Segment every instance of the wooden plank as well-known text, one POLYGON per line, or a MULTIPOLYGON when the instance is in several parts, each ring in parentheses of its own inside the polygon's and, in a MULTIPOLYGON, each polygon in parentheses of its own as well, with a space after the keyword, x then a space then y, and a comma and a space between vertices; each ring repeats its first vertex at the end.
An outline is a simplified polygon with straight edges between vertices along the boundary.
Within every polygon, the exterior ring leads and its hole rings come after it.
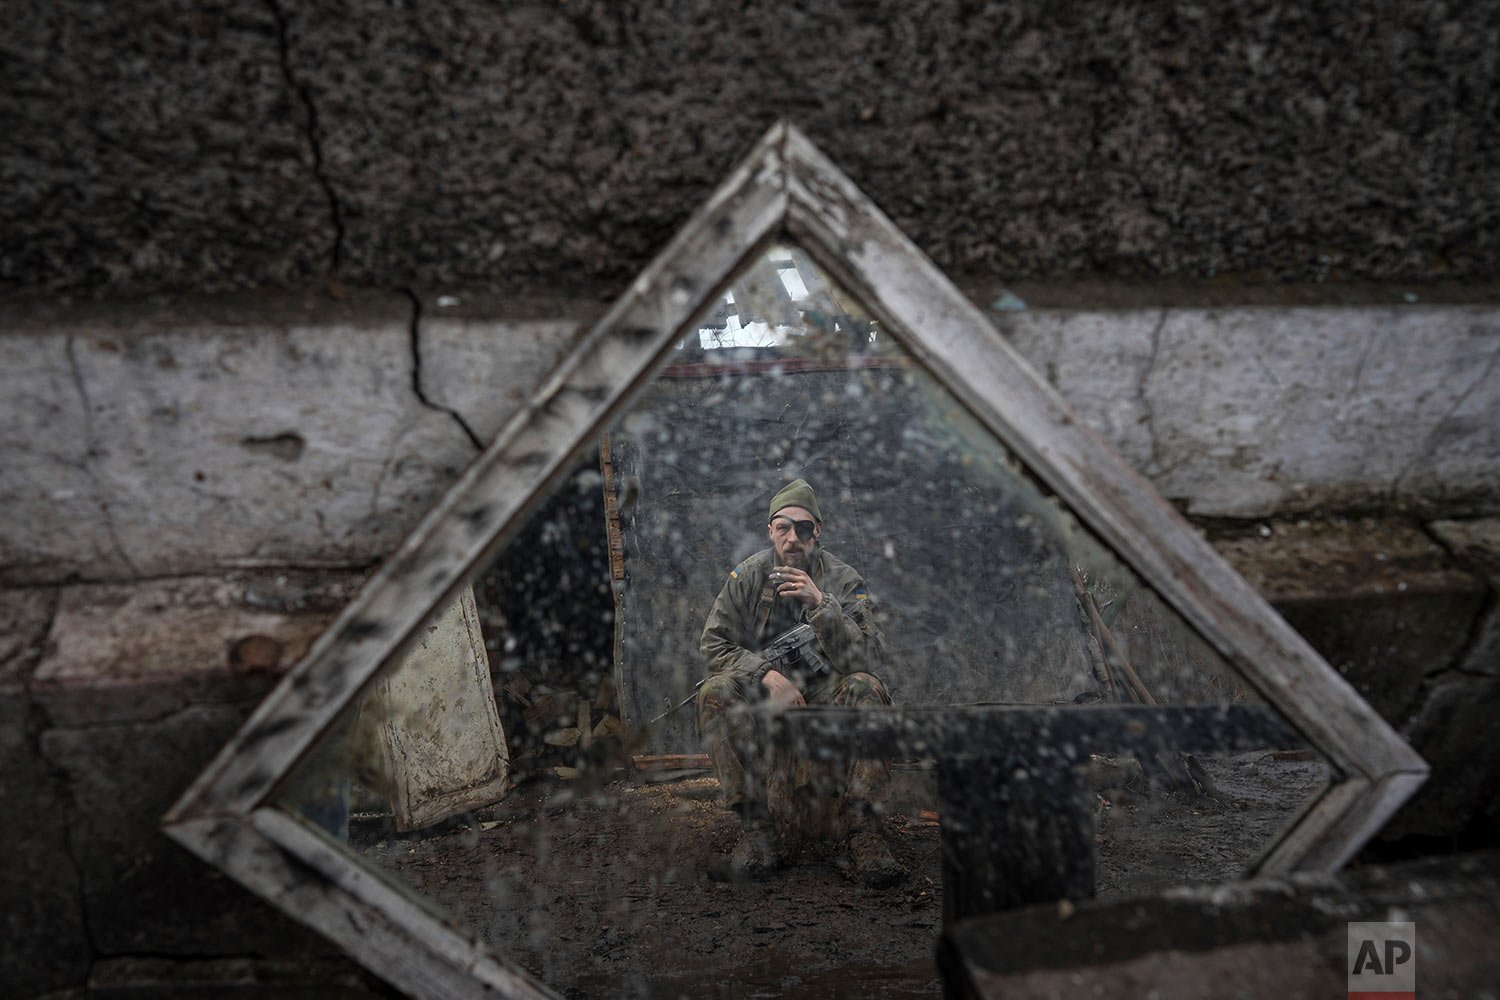
POLYGON ((711 760, 707 754, 667 754, 665 755, 636 755, 632 757, 632 762, 636 770, 648 772, 670 770, 706 770, 712 767, 711 760))
POLYGON ((1182 706, 1090 705, 1086 706, 981 706, 917 708, 819 708, 788 710, 766 717, 771 739, 784 742, 794 753, 814 757, 833 754, 851 757, 897 758, 1034 753, 1038 747, 1050 747, 1065 760, 1077 762, 1092 754, 1136 753, 1151 754, 1172 751, 1204 752, 1220 750, 1285 749, 1302 746, 1305 740, 1266 705, 1182 706))
MULTIPOLYGON (((618 508, 618 492, 615 482, 616 475, 612 443, 607 433, 600 436, 601 470, 605 479, 604 488, 611 571, 611 586, 613 607, 612 670, 613 692, 623 691, 624 680, 622 654, 625 626, 625 575, 622 528, 618 508), (615 558, 618 544, 618 560, 615 558)), ((619 699, 618 714, 623 724, 628 725, 626 699, 619 699)), ((606 712, 610 705, 600 705, 606 712)))
POLYGON ((625 577, 623 543, 614 466, 612 461, 609 434, 600 437, 600 463, 603 480, 603 498, 605 513, 607 543, 612 581, 623 581, 625 577))

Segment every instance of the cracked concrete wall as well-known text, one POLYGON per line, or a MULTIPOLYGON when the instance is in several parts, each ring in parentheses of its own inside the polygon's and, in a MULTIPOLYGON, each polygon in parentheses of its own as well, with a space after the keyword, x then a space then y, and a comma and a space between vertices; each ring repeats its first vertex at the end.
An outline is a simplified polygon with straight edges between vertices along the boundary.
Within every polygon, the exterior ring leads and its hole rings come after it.
MULTIPOLYGON (((96 971, 116 957, 150 956, 182 972, 189 989, 198 959, 230 956, 327 959, 334 948, 178 848, 159 832, 160 817, 279 677, 351 596, 361 574, 282 570, 58 588, 0 588, 0 782, 15 820, 0 827, 6 863, 0 874, 7 947, 0 949, 0 978, 10 995, 25 997, 94 985, 96 971), (258 657, 242 655, 252 637, 258 657)), ((349 962, 321 960, 308 976, 348 977, 349 962)))
POLYGON ((0 158, 0 215, 6 235, 0 270, 7 284, 81 288, 159 284, 175 273, 191 284, 194 276, 252 274, 269 283, 296 282, 327 271, 333 231, 299 109, 288 90, 274 13, 263 3, 202 3, 173 0, 161 4, 29 3, 8 9, 0 122, 9 139, 0 158))
POLYGON ((407 6, 376 0, 294 4, 281 0, 149 0, 113 5, 77 0, 26 0, 9 6, 0 120, 11 143, 0 155, 0 282, 14 289, 109 292, 281 285, 327 276, 388 287, 426 283, 565 286, 627 280, 777 116, 800 124, 945 270, 1019 278, 1084 276, 1413 281, 1496 278, 1499 151, 1494 142, 1500 25, 1489 5, 1372 3, 1312 9, 1266 0, 1225 5, 1013 2, 821 3, 809 8, 752 0, 727 13, 709 0, 641 7, 589 0, 564 4, 407 6))
MULTIPOLYGON (((35 989, 76 985, 93 970, 143 952, 195 960, 221 955, 322 956, 327 948, 162 839, 158 817, 260 697, 476 452, 521 406, 603 303, 338 291, 0 309, 0 504, 0 750, 6 784, 38 819, 9 847, 30 866, 0 880, 14 918, 46 923, 45 934, 17 925, 35 989)), ((1417 305, 1396 308, 1039 310, 996 315, 1009 340, 1075 405, 1083 420, 1210 529, 1218 546, 1439 768, 1428 798, 1403 814, 1393 832, 1412 838, 1459 837, 1496 814, 1500 767, 1475 741, 1492 731, 1496 612, 1500 453, 1491 414, 1500 402, 1500 309, 1417 305), (1368 511, 1370 522, 1320 518, 1368 511)))
POLYGON ((1225 6, 1012 3, 741 5, 732 18, 703 0, 645 10, 595 0, 535 6, 264 0, 19 0, 0 44, 0 289, 0 717, 0 782, 24 823, 7 826, 0 980, 31 993, 107 982, 138 956, 325 955, 328 947, 170 845, 155 830, 161 812, 350 591, 513 414, 571 341, 777 116, 792 118, 983 305, 1005 287, 1059 308, 995 314, 1006 335, 1133 465, 1212 531, 1215 542, 1435 763, 1435 778, 1392 835, 1461 838, 1477 819, 1500 822, 1494 731, 1500 493, 1500 310, 1495 309, 1500 23, 1486 6, 1378 4, 1316 11, 1264 0, 1225 6), (1292 302, 1413 301, 1421 305, 1298 309, 1292 302), (1112 310, 1088 282, 1136 282, 1112 310), (164 295, 241 290, 212 300, 164 295))
POLYGON ((314 321, 290 301, 284 310, 246 311, 237 321, 169 309, 58 321, 42 318, 9 322, 0 346, 0 385, 15 405, 5 410, 7 451, 16 458, 0 476, 0 499, 13 514, 0 542, 0 564, 7 579, 118 579, 179 573, 197 568, 287 564, 344 565, 366 563, 388 550, 431 500, 475 454, 475 444, 451 415, 425 402, 417 391, 411 303, 399 296, 367 295, 314 321))
POLYGON ((1208 310, 1186 309, 998 314, 995 322, 1027 357, 1132 464, 1190 513, 1207 517, 1261 517, 1323 511, 1408 510, 1428 516, 1446 511, 1489 513, 1496 503, 1500 424, 1492 418, 1500 399, 1500 315, 1487 308, 1253 308, 1208 310))
MULTIPOLYGON (((11 515, 0 528, 0 579, 18 585, 69 579, 112 580, 268 565, 368 565, 387 553, 566 351, 579 321, 569 316, 513 321, 468 307, 361 292, 338 301, 294 296, 234 316, 232 303, 135 307, 102 314, 23 310, 0 316, 0 388, 13 403, 5 412, 0 498, 11 515)), ((999 325, 1019 349, 1135 467, 1193 516, 1239 518, 1378 511, 1446 518, 1500 513, 1500 426, 1490 417, 1500 405, 1500 310, 1481 306, 1002 313, 999 325)))

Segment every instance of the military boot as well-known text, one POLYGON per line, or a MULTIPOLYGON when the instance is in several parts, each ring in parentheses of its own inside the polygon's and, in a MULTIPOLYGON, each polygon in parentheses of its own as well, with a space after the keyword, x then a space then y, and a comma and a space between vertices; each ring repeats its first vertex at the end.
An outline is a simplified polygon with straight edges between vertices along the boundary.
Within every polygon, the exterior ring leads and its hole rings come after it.
POLYGON ((710 872, 711 876, 721 881, 754 881, 766 879, 780 867, 781 860, 776 850, 772 822, 763 811, 752 808, 741 810, 741 833, 726 861, 710 872))
POLYGON ((867 827, 858 830, 850 837, 840 860, 840 867, 845 875, 850 879, 875 888, 887 888, 899 882, 907 873, 893 855, 887 842, 877 829, 867 827))

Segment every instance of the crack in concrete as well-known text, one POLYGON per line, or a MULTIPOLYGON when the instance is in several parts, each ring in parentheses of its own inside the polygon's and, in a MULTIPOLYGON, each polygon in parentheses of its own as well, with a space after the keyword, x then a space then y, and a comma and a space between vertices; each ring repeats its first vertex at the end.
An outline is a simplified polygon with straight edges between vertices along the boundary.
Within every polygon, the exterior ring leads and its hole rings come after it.
POLYGON ((1374 343, 1378 334, 1373 328, 1366 336, 1364 345, 1357 362, 1351 386, 1344 399, 1345 409, 1361 388, 1363 375, 1367 361, 1372 351, 1374 343))
POLYGON ((118 533, 105 495, 104 486, 92 462, 97 445, 97 437, 92 414, 92 404, 77 357, 75 336, 69 333, 64 342, 65 353, 68 359, 70 374, 79 397, 83 411, 85 438, 85 448, 80 467, 93 485, 96 500, 106 532, 118 558, 132 577, 140 578, 141 573, 127 552, 118 533))
POLYGON ((477 451, 483 451, 484 444, 472 427, 456 409, 438 404, 428 397, 422 384, 421 322, 422 318, 422 301, 413 289, 403 289, 412 304, 412 313, 410 327, 410 346, 413 364, 412 373, 412 387, 417 398, 423 406, 434 411, 446 414, 453 419, 477 451))
POLYGON ((1480 374, 1467 385, 1454 399, 1443 415, 1436 420, 1418 448, 1392 482, 1388 496, 1390 504, 1394 505, 1399 502, 1402 485, 1422 461, 1429 456, 1444 426, 1461 407, 1478 387, 1487 381, 1500 361, 1500 348, 1496 348, 1491 354, 1480 374))
POLYGON ((47 609, 45 626, 40 633, 42 641, 31 656, 32 651, 26 651, 27 659, 22 659, 18 677, 22 688, 30 695, 35 671, 45 657, 47 642, 55 627, 60 610, 62 593, 65 586, 54 584, 41 587, 33 587, 13 588, 29 590, 35 589, 47 591, 51 599, 47 609))
POLYGON ((380 471, 373 485, 371 498, 368 509, 368 516, 373 519, 378 517, 380 510, 379 505, 383 495, 384 482, 396 460, 397 453, 403 434, 397 433, 392 438, 390 442, 387 455, 381 466, 380 471))
POLYGON ((1143 472, 1150 477, 1159 477, 1181 465, 1180 461, 1167 468, 1162 460, 1161 445, 1155 425, 1154 407, 1147 394, 1147 385, 1158 362, 1161 344, 1161 336, 1168 318, 1168 309, 1162 308, 1150 336, 1150 352, 1137 383, 1136 392, 1145 415, 1143 422, 1148 436, 1151 467, 1143 472))
POLYGON ((277 29, 279 64, 286 82, 305 114, 305 132, 312 158, 311 171, 327 202, 334 234, 333 243, 330 252, 331 261, 330 272, 337 272, 341 266, 346 233, 341 206, 331 180, 326 173, 319 114, 309 86, 299 83, 292 68, 289 19, 279 0, 266 0, 277 29))
MULTIPOLYGON (((67 772, 45 752, 42 739, 45 732, 59 729, 43 703, 33 695, 33 673, 44 657, 39 657, 23 678, 26 707, 25 735, 35 759, 50 777, 58 800, 64 807, 63 835, 59 841, 63 853, 71 867, 75 885, 80 926, 90 951, 89 963, 90 969, 100 953, 90 911, 77 838, 79 825, 70 818, 81 811, 67 772)), ((54 590, 44 637, 44 645, 50 640, 60 612, 62 587, 54 590)))
POLYGON ((1272 385, 1279 393, 1282 389, 1282 385, 1271 368, 1266 362, 1259 349, 1250 352, 1250 355, 1262 372, 1272 385))
POLYGON ((1425 681, 1450 673, 1472 677, 1495 677, 1467 666, 1487 633, 1487 623, 1500 614, 1500 594, 1489 577, 1470 568, 1472 564, 1444 538, 1441 533, 1433 530, 1431 521, 1418 521, 1419 529, 1426 538, 1446 555, 1457 568, 1483 582, 1485 586, 1484 600, 1469 624, 1463 642, 1458 646, 1452 661, 1423 676, 1425 681))

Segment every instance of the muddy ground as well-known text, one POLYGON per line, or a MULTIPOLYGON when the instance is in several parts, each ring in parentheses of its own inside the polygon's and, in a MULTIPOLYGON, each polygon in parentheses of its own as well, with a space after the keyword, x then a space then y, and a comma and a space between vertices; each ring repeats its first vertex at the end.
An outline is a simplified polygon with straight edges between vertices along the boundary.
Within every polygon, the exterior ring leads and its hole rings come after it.
MULTIPOLYGON (((499 954, 530 970, 565 997, 937 997, 942 992, 932 955, 942 920, 939 821, 929 812, 930 774, 916 773, 898 783, 898 810, 886 820, 887 837, 909 876, 895 888, 875 891, 842 877, 835 848, 806 845, 792 852, 787 868, 765 883, 737 884, 711 879, 715 859, 732 846, 737 830, 733 816, 718 804, 714 779, 699 775, 655 783, 616 781, 591 790, 579 783, 531 781, 462 826, 399 837, 368 817, 354 826, 354 848, 461 920, 499 954)), ((1220 793, 1214 800, 1143 785, 1104 788, 1095 796, 1098 893, 1112 895, 1151 891, 1163 886, 1235 878, 1324 780, 1317 762, 1278 760, 1261 752, 1201 759, 1220 793)))

